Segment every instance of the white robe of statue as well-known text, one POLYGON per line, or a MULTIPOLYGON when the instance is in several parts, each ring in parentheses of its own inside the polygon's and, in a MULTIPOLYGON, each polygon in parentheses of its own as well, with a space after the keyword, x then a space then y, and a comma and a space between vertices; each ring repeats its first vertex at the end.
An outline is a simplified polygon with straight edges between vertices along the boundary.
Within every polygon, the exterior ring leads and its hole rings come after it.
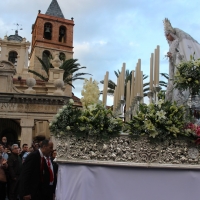
POLYGON ((174 88, 173 81, 174 83, 174 76, 176 72, 176 66, 182 61, 188 61, 190 60, 190 56, 194 54, 194 58, 196 59, 200 58, 200 44, 195 40, 188 34, 181 30, 177 28, 172 28, 170 23, 167 18, 166 20, 165 18, 164 25, 167 19, 167 22, 165 26, 165 33, 167 40, 169 44, 169 50, 168 54, 169 60, 169 78, 168 85, 166 93, 166 100, 172 101, 176 101, 179 105, 186 104, 189 96, 189 91, 184 91, 182 92, 174 88), (168 38, 171 36, 172 39, 168 38))

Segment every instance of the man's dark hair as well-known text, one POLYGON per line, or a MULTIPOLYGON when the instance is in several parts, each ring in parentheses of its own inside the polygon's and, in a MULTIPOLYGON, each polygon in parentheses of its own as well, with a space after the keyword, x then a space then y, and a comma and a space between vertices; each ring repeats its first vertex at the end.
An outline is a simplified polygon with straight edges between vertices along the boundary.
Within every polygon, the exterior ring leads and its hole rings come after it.
POLYGON ((26 146, 28 146, 28 144, 23 144, 22 147, 23 148, 26 146))
POLYGON ((33 141, 38 143, 44 140, 46 140, 46 137, 42 135, 40 135, 35 137, 34 136, 33 141))
POLYGON ((49 144, 49 140, 44 139, 46 140, 41 141, 40 146, 41 148, 45 146, 48 146, 49 144))

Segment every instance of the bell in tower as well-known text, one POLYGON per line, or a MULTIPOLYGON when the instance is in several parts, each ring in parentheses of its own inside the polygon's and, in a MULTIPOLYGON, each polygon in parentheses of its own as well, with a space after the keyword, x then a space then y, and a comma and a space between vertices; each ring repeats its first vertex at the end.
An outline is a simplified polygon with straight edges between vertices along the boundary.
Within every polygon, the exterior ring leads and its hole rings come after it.
POLYGON ((66 27, 62 26, 61 26, 59 30, 59 42, 65 43, 66 41, 66 27))
POLYGON ((44 28, 44 39, 46 39, 51 40, 52 38, 52 27, 51 23, 45 23, 44 28))

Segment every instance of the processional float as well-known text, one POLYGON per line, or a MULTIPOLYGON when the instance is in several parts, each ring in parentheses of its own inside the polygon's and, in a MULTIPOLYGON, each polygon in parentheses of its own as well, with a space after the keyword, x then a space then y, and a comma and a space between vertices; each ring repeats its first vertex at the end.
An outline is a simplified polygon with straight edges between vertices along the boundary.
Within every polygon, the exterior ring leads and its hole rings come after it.
MULTIPOLYGON (((59 165, 57 190, 56 195, 57 200, 71 199, 80 200, 112 200, 110 199, 120 200, 124 199, 129 200, 135 199, 140 200, 166 200, 170 199, 175 200, 181 200, 198 199, 199 195, 198 189, 200 182, 200 158, 200 148, 189 140, 175 138, 172 140, 165 139, 152 141, 147 137, 132 138, 122 130, 120 135, 104 139, 88 135, 83 137, 70 134, 59 133, 56 135, 57 139, 57 156, 56 160, 59 165)), ((128 81, 125 89, 125 76, 126 66, 124 62, 114 91, 113 106, 113 113, 116 117, 120 117, 125 123, 131 121, 133 117, 139 112, 139 105, 144 103, 143 84, 143 72, 141 69, 141 59, 139 59, 134 70, 132 70, 132 76, 131 81, 128 81)), ((159 106, 163 103, 156 97, 161 89, 159 85, 159 66, 160 48, 158 45, 150 58, 150 79, 148 96, 150 104, 159 106)), ((104 78, 103 97, 102 102, 105 108, 107 100, 107 92, 109 76, 107 71, 104 78)), ((90 113, 93 107, 87 112, 87 116, 92 116, 91 118, 95 118, 98 114, 94 116, 90 113)), ((166 119, 164 115, 157 115, 164 118, 167 124, 170 120, 166 119)), ((176 112, 176 107, 169 107, 176 112)), ((68 130, 74 128, 66 125, 68 130)), ((87 122, 86 116, 81 118, 87 122)), ((170 127, 176 129, 172 123, 170 127)), ((66 105, 64 109, 68 109, 66 105)), ((78 126, 77 122, 74 126, 78 126)))

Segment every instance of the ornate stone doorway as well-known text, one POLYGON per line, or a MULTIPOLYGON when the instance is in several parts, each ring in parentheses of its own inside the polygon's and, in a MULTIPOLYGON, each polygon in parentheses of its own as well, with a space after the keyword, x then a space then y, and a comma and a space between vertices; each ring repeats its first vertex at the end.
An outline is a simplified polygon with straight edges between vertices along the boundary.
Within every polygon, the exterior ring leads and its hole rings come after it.
POLYGON ((1 119, 0 117, 0 141, 3 136, 7 137, 7 143, 10 145, 14 144, 18 144, 20 145, 21 128, 19 123, 18 120, 8 119, 1 119))

